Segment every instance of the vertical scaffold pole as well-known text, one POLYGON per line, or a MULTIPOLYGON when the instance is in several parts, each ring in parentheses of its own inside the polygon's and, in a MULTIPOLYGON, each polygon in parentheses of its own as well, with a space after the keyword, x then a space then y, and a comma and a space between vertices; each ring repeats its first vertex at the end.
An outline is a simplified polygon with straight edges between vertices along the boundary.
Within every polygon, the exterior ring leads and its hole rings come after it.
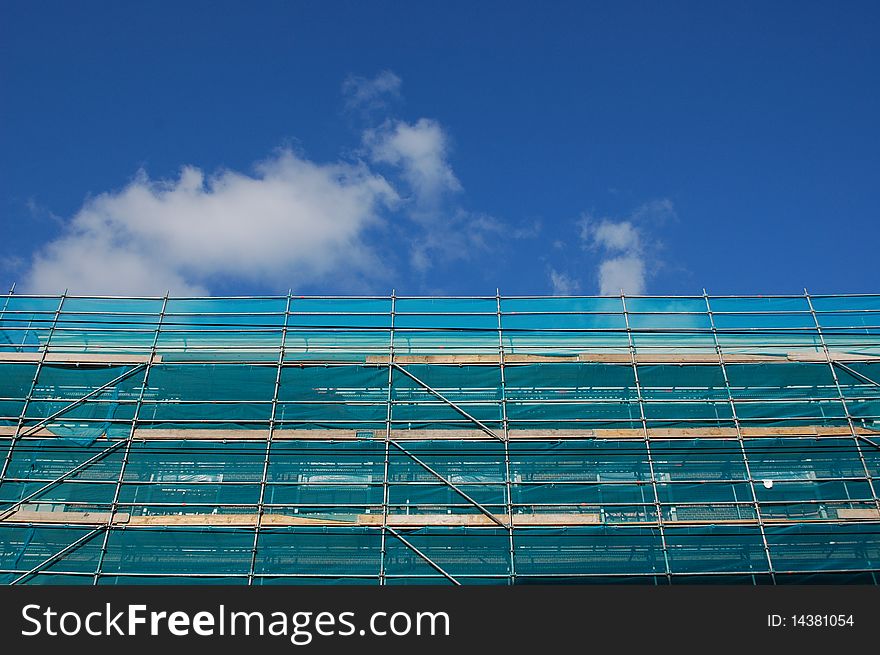
POLYGON ((509 424, 507 410, 506 379, 505 368, 505 353, 502 323, 502 313, 500 289, 496 289, 496 305, 498 336, 501 401, 505 474, 505 484, 506 508, 509 539, 509 564, 510 574, 508 580, 511 585, 516 583, 514 531, 514 518, 509 443, 509 424))
POLYGON ((260 487, 254 531, 254 537, 247 580, 247 585, 253 585, 255 573, 259 543, 265 507, 266 490, 268 482, 268 473, 277 417, 277 406, 287 342, 288 328, 290 321, 292 294, 292 289, 289 289, 287 296, 278 357, 276 364, 276 373, 274 383, 271 410, 268 428, 267 441, 260 482, 260 487))
POLYGON ((625 325, 631 362, 636 390, 642 429, 654 500, 654 505, 663 554, 665 573, 667 584, 671 584, 671 572, 664 524, 657 486, 657 480, 653 460, 642 391, 639 377, 635 346, 630 325, 629 314, 627 309, 625 293, 622 289, 620 295, 625 321, 625 325))
POLYGON ((41 371, 45 362, 64 302, 68 294, 68 290, 65 290, 61 297, 47 334, 46 342, 41 351, 28 392, 22 407, 15 432, 12 439, 0 473, 0 484, 5 479, 13 454, 14 448, 20 439, 30 404, 36 390, 41 371))
POLYGON ((804 293, 820 342, 826 361, 831 373, 839 400, 841 404, 860 460, 876 507, 880 512, 880 500, 862 449, 859 436, 854 423, 852 415, 845 397, 826 340, 811 298, 805 287, 804 293))
POLYGON ((132 444, 148 386, 149 375, 153 364, 156 359, 160 333, 167 307, 169 292, 165 293, 161 307, 147 362, 144 368, 144 376, 138 394, 137 402, 128 433, 118 476, 103 538, 98 560, 93 579, 93 585, 98 585, 102 574, 112 528, 118 509, 123 481, 131 453, 132 444))
MULTIPOLYGON (((728 376, 726 363, 724 358, 723 349, 718 338, 714 317, 707 292, 704 287, 703 292, 704 300, 712 331, 715 350, 718 357, 728 399, 737 435, 737 439, 743 461, 746 474, 748 478, 754 509, 758 523, 763 546, 772 583, 776 584, 776 577, 762 514, 748 457, 741 427, 728 376)), ((754 574, 751 579, 756 582, 754 574)))
POLYGON ((394 362, 395 317, 396 307, 396 290, 392 290, 390 301, 390 323, 389 330, 387 390, 383 476, 383 497, 382 508, 383 516, 380 547, 379 585, 384 586, 387 582, 387 574, 386 570, 389 499, 389 475, 392 414, 392 390, 394 362))

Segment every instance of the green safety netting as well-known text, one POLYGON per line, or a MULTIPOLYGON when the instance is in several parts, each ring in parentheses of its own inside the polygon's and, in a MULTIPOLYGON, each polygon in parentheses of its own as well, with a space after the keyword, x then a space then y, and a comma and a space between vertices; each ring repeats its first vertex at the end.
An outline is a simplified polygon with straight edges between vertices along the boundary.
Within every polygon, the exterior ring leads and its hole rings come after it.
POLYGON ((154 343, 168 355, 228 352, 231 347, 250 349, 257 359, 259 351, 277 349, 283 337, 297 353, 348 351, 376 352, 388 349, 391 324, 399 331, 394 345, 406 352, 490 351, 497 347, 499 322, 504 332, 503 341, 514 352, 590 349, 627 349, 631 339, 637 348, 682 349, 711 349, 717 341, 727 347, 783 352, 792 347, 819 350, 823 342, 855 352, 878 349, 877 296, 734 298, 626 298, 549 298, 399 298, 321 298, 267 298, 147 299, 7 296, 0 298, 0 343, 10 350, 31 351, 48 342, 59 350, 90 352, 112 349, 122 352, 148 352, 154 343), (817 322, 824 332, 821 338, 816 329, 817 322), (156 340, 155 327, 163 326, 156 340))
MULTIPOLYGON (((732 427, 733 406, 742 425, 847 425, 847 413, 863 427, 873 428, 880 418, 879 388, 870 381, 876 374, 871 363, 840 372, 836 383, 828 365, 793 363, 726 366, 730 387, 726 387, 720 366, 640 365, 638 388, 631 367, 614 364, 541 364, 507 367, 503 388, 497 366, 410 365, 406 368, 418 381, 396 371, 391 390, 392 422, 430 429, 460 428, 474 418, 498 428, 505 409, 512 429, 547 428, 640 428, 643 414, 648 427, 732 427), (425 385, 442 395, 443 400, 427 389, 425 385)), ((125 434, 125 425, 136 413, 144 427, 265 428, 272 417, 283 428, 333 427, 378 431, 385 422, 388 396, 387 368, 372 366, 284 366, 279 376, 275 365, 225 364, 157 364, 151 367, 147 384, 143 385, 144 371, 130 366, 82 366, 43 364, 24 413, 25 429, 66 410, 47 427, 60 435, 90 441, 104 434, 125 434), (116 384, 101 388, 125 372, 133 373, 116 384), (67 408, 85 395, 85 400, 67 408)), ((9 426, 17 424, 35 372, 34 365, 0 364, 3 375, 0 385, 0 421, 9 426)))
POLYGON ((28 583, 276 582, 449 582, 443 573, 472 583, 725 579, 748 582, 823 579, 877 582, 860 574, 878 570, 880 455, 880 423, 880 345, 880 296, 626 298, 68 298, 0 296, 0 512, 38 513, 30 522, 0 522, 0 580, 10 582, 36 568, 28 583), (259 515, 283 521, 309 520, 334 524, 240 527, 128 524, 130 518, 259 515), (482 519, 485 512, 534 520, 568 517, 569 527, 429 524, 383 531, 383 519, 482 519), (388 367, 391 344, 396 356, 431 355, 434 359, 397 360, 406 372, 388 367), (789 430, 777 438, 747 433, 767 428, 789 430), (603 435, 602 430, 630 430, 629 439, 603 435), (681 362, 648 363, 653 352, 681 362), (524 360, 523 354, 550 355, 555 361, 524 360), (726 364, 707 363, 720 346, 726 364), (826 427, 848 434, 813 436, 826 427), (61 558, 50 558, 83 539, 61 558))

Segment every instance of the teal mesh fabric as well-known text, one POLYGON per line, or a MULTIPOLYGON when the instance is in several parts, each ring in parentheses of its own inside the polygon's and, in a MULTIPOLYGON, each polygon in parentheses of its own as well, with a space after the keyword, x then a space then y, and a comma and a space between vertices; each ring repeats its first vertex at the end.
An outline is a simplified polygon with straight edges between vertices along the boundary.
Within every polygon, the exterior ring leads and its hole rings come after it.
POLYGON ((877 582, 880 566, 880 296, 801 296, 770 297, 392 297, 117 298, 0 296, 0 582, 36 584, 450 584, 450 577, 463 584, 766 582, 877 582))

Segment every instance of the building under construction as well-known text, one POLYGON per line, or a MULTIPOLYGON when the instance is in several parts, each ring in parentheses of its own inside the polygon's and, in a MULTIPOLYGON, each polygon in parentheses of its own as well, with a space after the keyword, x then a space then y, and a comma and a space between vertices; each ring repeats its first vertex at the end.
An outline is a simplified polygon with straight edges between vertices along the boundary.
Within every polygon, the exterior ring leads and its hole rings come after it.
POLYGON ((701 583, 778 584, 820 582, 877 584, 880 566, 880 296, 803 296, 747 297, 362 297, 143 298, 0 295, 0 581, 9 584, 227 583, 232 584, 366 584, 701 583))

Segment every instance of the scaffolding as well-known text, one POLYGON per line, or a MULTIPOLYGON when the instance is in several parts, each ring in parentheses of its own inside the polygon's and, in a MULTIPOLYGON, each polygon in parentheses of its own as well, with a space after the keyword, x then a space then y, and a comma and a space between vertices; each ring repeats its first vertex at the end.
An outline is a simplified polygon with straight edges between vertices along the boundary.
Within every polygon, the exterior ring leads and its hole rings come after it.
POLYGON ((564 297, 304 297, 170 298, 0 295, 0 582, 7 584, 133 584, 149 583, 316 584, 730 583, 777 584, 810 582, 879 583, 880 548, 880 295, 809 295, 792 296, 564 297))

